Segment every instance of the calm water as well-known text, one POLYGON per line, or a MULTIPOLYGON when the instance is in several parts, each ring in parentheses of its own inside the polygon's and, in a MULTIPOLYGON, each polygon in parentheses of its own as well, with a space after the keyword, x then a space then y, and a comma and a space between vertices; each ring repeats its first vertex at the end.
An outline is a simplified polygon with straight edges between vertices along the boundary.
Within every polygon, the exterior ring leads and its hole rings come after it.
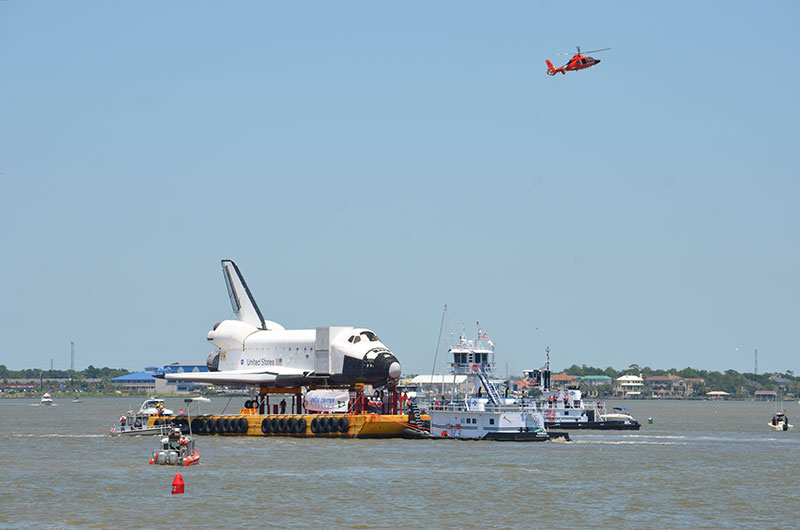
MULTIPOLYGON (((57 399, 54 407, 42 407, 34 400, 0 399, 0 464, 3 472, 0 484, 0 528, 172 528, 188 524, 211 527, 262 525, 273 527, 395 528, 400 527, 481 528, 569 527, 574 528, 800 528, 798 482, 800 459, 800 404, 784 403, 795 430, 785 433, 766 428, 775 406, 771 403, 648 401, 626 403, 643 425, 641 432, 575 432, 572 443, 515 443, 440 441, 198 437, 202 465, 181 469, 187 493, 171 496, 171 484, 178 468, 147 465, 156 437, 110 437, 105 434, 120 414, 142 400, 123 398, 95 398, 77 404, 57 399)), ((220 412, 229 400, 220 398, 201 407, 201 412, 220 412)), ((244 398, 236 398, 227 411, 237 410, 244 398)))

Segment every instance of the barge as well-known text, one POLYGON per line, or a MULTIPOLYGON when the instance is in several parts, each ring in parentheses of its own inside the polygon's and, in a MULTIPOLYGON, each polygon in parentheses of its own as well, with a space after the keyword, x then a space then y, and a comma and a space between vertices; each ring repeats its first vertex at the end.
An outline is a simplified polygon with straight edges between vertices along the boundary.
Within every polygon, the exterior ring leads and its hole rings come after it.
POLYGON ((196 435, 245 436, 283 436, 337 438, 394 438, 408 436, 408 430, 417 427, 419 421, 416 416, 402 413, 403 405, 400 394, 395 391, 380 392, 370 398, 365 396, 362 384, 352 388, 338 389, 312 389, 304 394, 300 388, 262 388, 257 398, 246 400, 245 405, 237 414, 208 414, 199 416, 171 415, 152 416, 148 418, 147 428, 158 428, 164 425, 178 425, 184 433, 196 435), (308 399, 309 394, 319 396, 321 392, 330 392, 334 395, 343 393, 348 396, 344 408, 341 401, 320 399, 314 400, 308 399), (270 404, 269 397, 276 394, 292 395, 287 412, 287 401, 283 398, 279 404, 270 404))

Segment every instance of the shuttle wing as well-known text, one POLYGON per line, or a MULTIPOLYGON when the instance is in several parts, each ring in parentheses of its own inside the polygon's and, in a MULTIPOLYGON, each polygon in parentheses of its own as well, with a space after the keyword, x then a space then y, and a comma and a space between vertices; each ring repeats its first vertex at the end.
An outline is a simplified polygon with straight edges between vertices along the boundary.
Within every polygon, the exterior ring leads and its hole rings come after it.
POLYGON ((307 376, 309 372, 293 368, 277 366, 261 367, 254 369, 232 370, 212 372, 172 373, 163 375, 166 380, 195 382, 222 385, 251 385, 272 383, 282 379, 293 379, 307 376))

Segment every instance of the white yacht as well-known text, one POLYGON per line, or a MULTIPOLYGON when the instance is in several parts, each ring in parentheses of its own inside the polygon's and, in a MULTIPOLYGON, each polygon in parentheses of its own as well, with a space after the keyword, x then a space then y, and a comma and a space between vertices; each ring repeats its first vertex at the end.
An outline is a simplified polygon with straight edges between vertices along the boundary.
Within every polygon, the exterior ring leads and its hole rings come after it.
POLYGON ((490 359, 490 354, 494 354, 493 345, 490 350, 481 340, 485 337, 480 330, 475 340, 469 340, 462 334, 459 343, 448 352, 452 355, 451 372, 453 376, 462 375, 467 376, 466 386, 452 385, 449 395, 445 394, 445 400, 433 402, 428 411, 430 418, 430 438, 476 439, 510 441, 543 441, 557 437, 569 439, 566 433, 547 433, 544 418, 533 401, 527 402, 501 396, 490 379, 495 365, 490 359))
POLYGON ((45 392, 41 398, 40 403, 42 405, 53 405, 54 403, 49 392, 45 392))
POLYGON ((170 416, 174 414, 174 411, 170 409, 164 408, 164 400, 156 397, 151 397, 142 403, 138 412, 137 415, 143 415, 147 416, 154 415, 158 415, 159 411, 164 415, 170 416))

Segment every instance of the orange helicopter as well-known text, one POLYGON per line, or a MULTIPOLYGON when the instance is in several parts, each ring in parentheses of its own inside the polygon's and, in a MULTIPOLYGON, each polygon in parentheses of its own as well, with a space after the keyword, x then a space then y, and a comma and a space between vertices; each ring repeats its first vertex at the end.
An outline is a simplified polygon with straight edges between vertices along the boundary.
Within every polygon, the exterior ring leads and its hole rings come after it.
MULTIPOLYGON (((550 60, 545 60, 548 67, 547 74, 553 76, 560 72, 565 75, 567 71, 576 71, 588 68, 600 63, 600 59, 595 59, 591 57, 582 55, 581 52, 580 46, 576 46, 577 50, 577 54, 573 55, 568 63, 558 68, 554 67, 550 60)), ((605 49, 593 50, 585 53, 594 53, 609 50, 612 48, 603 48, 605 49)), ((558 54, 561 55, 569 55, 567 54, 558 54)))

